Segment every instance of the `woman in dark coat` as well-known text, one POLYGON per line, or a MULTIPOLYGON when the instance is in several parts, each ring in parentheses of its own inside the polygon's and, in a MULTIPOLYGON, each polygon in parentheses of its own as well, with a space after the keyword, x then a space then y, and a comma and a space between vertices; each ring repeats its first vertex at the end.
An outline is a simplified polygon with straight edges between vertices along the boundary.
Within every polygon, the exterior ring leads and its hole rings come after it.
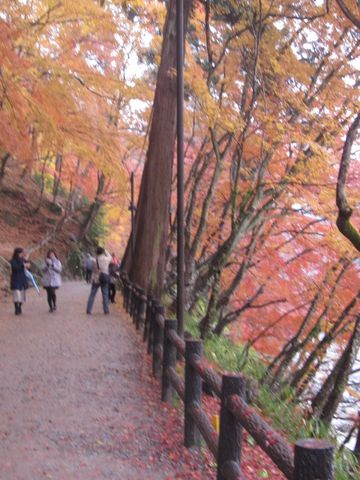
POLYGON ((18 315, 22 313, 22 305, 25 301, 25 291, 28 287, 27 279, 25 273, 25 267, 29 265, 29 263, 24 257, 24 249, 17 247, 19 248, 15 248, 12 258, 10 262, 11 266, 11 283, 10 287, 13 293, 13 299, 15 307, 15 315, 18 315))

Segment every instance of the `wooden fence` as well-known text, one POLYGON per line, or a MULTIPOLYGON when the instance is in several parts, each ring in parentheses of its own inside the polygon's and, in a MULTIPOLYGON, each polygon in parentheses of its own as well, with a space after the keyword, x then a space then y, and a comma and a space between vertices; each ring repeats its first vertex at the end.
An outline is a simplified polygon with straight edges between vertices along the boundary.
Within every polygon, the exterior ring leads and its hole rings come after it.
POLYGON ((211 368, 202 354, 202 341, 193 339, 183 340, 177 333, 177 320, 166 320, 164 314, 164 307, 156 300, 145 294, 144 290, 131 283, 125 273, 122 277, 124 309, 131 315, 137 330, 143 329, 143 339, 147 344, 147 352, 152 355, 152 374, 161 380, 161 400, 167 403, 171 400, 175 390, 184 403, 184 445, 189 448, 200 445, 200 434, 204 439, 217 463, 217 480, 247 480, 241 469, 242 429, 246 430, 289 480, 333 480, 333 455, 334 447, 327 440, 309 439, 299 440, 295 445, 291 445, 262 418, 245 400, 245 381, 241 374, 220 375, 211 368), (220 429, 218 434, 201 406, 202 388, 203 381, 221 399, 220 416, 220 429), (185 360, 185 379, 181 378, 176 371, 176 364, 180 354, 185 360))

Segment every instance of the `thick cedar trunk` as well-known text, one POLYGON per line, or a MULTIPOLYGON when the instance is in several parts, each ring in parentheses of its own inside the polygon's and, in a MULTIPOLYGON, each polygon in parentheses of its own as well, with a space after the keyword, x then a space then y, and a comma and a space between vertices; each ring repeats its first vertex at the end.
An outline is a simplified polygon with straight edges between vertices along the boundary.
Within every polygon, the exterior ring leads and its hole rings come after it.
MULTIPOLYGON (((170 0, 165 24, 161 60, 158 75, 154 101, 153 115, 149 138, 149 146, 144 170, 142 178, 135 222, 135 251, 134 258, 131 258, 131 248, 127 248, 122 267, 129 272, 131 280, 139 285, 155 296, 160 296, 163 286, 168 236, 172 168, 176 130, 176 77, 175 73, 176 63, 176 0, 170 0)), ((186 27, 192 0, 184 0, 184 22, 186 27)))

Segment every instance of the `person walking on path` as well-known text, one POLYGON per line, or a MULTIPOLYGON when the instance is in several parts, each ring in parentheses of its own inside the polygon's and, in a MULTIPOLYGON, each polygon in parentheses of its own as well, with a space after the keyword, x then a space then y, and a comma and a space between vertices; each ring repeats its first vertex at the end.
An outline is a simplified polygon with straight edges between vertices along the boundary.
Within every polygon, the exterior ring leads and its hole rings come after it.
POLYGON ((12 258, 10 262, 11 268, 11 274, 10 287, 13 293, 13 298, 15 309, 15 315, 19 315, 22 314, 22 303, 24 303, 26 298, 25 293, 26 289, 28 288, 28 284, 25 272, 25 268, 31 265, 25 257, 23 248, 18 247, 14 249, 12 258))
POLYGON ((101 247, 97 247, 96 252, 96 258, 93 264, 93 277, 90 294, 88 299, 87 308, 86 310, 87 314, 91 314, 96 294, 100 286, 101 289, 103 304, 103 310, 105 314, 109 314, 109 266, 112 260, 111 254, 101 247))
POLYGON ((55 250, 49 250, 45 259, 45 266, 43 269, 42 284, 47 293, 47 299, 49 307, 49 313, 55 312, 57 307, 56 302, 56 291, 61 285, 61 279, 62 265, 56 254, 55 250))
POLYGON ((94 259, 89 252, 86 256, 84 263, 85 277, 86 283, 90 284, 91 282, 94 264, 94 259))
POLYGON ((112 260, 109 266, 110 281, 109 282, 109 299, 111 303, 117 303, 115 302, 116 290, 116 282, 119 276, 119 262, 117 258, 116 257, 115 253, 112 253, 112 260))

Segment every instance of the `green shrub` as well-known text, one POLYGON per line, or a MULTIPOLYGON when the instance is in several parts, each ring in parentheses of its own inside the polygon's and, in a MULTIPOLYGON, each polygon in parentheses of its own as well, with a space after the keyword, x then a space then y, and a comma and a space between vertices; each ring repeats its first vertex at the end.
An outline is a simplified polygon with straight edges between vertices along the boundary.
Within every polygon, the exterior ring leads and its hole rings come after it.
POLYGON ((360 480, 360 465, 354 454, 350 450, 345 448, 342 452, 337 452, 335 459, 335 480, 360 480))
POLYGON ((105 239, 108 234, 109 230, 109 226, 105 222, 105 208, 101 207, 94 221, 88 234, 90 241, 95 244, 100 244, 104 243, 105 239))
POLYGON ((83 255, 78 245, 75 245, 71 251, 70 251, 67 262, 67 270, 68 270, 71 277, 76 278, 82 278, 83 274, 83 255))

